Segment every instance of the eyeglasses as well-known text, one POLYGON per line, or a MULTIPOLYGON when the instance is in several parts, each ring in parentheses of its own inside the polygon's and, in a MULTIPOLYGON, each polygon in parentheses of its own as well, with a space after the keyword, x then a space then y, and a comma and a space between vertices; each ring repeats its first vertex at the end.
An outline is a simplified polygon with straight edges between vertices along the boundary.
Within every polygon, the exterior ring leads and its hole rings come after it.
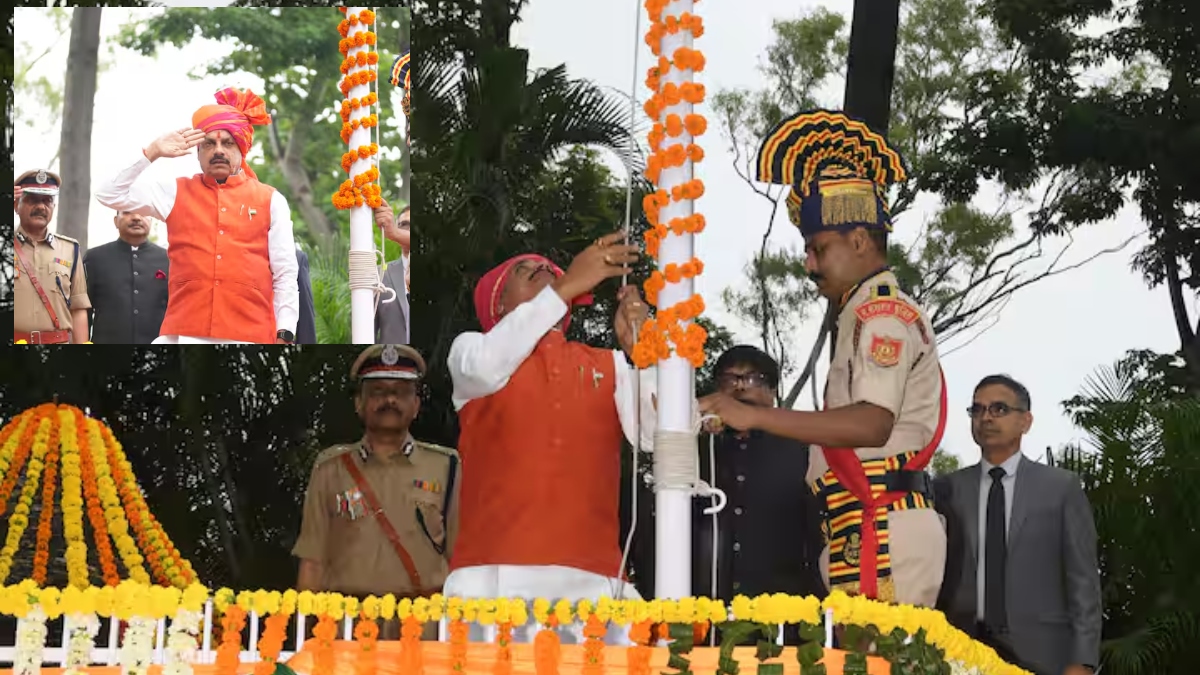
POLYGON ((754 372, 742 374, 730 373, 721 374, 717 379, 719 385, 723 388, 742 388, 765 387, 769 386, 766 376, 760 373, 754 372))
POLYGON ((982 417, 985 412, 989 413, 992 417, 997 418, 1006 416, 1012 412, 1028 412, 1023 408, 1011 406, 1003 402, 994 402, 985 406, 978 403, 973 404, 966 409, 969 416, 973 418, 982 417))

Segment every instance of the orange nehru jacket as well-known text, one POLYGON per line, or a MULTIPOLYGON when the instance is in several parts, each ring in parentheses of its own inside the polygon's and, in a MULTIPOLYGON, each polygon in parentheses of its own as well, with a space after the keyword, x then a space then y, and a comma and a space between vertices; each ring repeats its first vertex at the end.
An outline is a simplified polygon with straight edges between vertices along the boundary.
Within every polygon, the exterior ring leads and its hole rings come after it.
POLYGON ((460 411, 460 453, 463 463, 459 535, 450 569, 484 565, 558 565, 572 567, 608 577, 620 576, 619 515, 621 425, 615 405, 615 368, 612 352, 566 341, 561 332, 551 331, 516 371, 505 387, 490 396, 469 401, 460 411))
POLYGON ((273 304, 273 281, 268 252, 268 234, 271 223, 271 201, 274 189, 242 174, 230 176, 223 186, 202 175, 177 179, 177 196, 167 220, 170 234, 168 253, 171 266, 168 308, 160 330, 162 335, 182 335, 259 343, 275 343, 276 325, 273 304))

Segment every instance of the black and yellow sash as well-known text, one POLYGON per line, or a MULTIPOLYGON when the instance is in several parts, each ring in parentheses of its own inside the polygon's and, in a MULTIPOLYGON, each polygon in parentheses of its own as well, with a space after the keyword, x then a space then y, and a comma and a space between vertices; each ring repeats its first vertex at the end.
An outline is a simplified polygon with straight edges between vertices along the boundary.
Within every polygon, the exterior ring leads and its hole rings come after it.
MULTIPOLYGON (((862 549, 863 504, 841 484, 830 469, 812 485, 814 492, 824 500, 826 512, 823 527, 826 541, 830 548, 830 560, 829 573, 831 590, 841 590, 850 594, 860 593, 860 569, 862 549)), ((877 508, 875 514, 877 549, 877 600, 894 603, 895 596, 890 564, 888 524, 888 512, 895 510, 931 508, 931 504, 925 495, 917 492, 907 492, 903 498, 877 508)), ((904 470, 907 463, 920 453, 910 452, 877 460, 863 460, 862 465, 871 486, 872 495, 877 498, 887 490, 888 475, 904 470)))

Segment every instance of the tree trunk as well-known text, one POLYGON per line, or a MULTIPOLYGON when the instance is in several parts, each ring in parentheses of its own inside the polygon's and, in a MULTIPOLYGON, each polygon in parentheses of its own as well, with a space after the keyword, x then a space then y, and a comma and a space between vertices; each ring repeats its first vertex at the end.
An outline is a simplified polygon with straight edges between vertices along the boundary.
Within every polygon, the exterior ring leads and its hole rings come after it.
MULTIPOLYGON (((275 150, 281 170, 297 203, 291 207, 298 209, 306 224, 323 247, 335 234, 334 226, 321 209, 316 205, 311 181, 303 164, 302 157, 308 136, 312 131, 313 115, 306 112, 295 118, 289 136, 286 149, 278 147, 278 140, 273 128, 272 138, 276 145, 275 150)), ((321 86, 315 89, 310 100, 323 102, 327 100, 331 84, 336 83, 330 78, 326 78, 321 86)))
POLYGON ((209 390, 205 382, 209 368, 218 365, 211 362, 216 353, 215 346, 193 346, 180 350, 183 363, 182 394, 180 398, 183 406, 182 417, 186 424, 187 434, 187 452, 200 466, 205 491, 229 569, 230 578, 235 582, 242 578, 233 532, 228 513, 225 508, 227 497, 217 476, 222 469, 214 466, 207 445, 205 414, 201 394, 209 390))
POLYGON ((87 249, 88 217, 90 202, 90 157, 94 102, 96 88, 100 23, 102 7, 75 7, 72 16, 68 66, 65 78, 64 110, 58 155, 64 159, 60 172, 63 182, 61 187, 56 232, 80 241, 81 252, 87 249))
MULTIPOLYGON (((1168 250, 1163 253, 1165 272, 1165 282, 1168 288, 1177 333, 1180 339, 1182 353, 1190 375, 1189 380, 1200 387, 1200 341, 1188 315, 1187 304, 1183 288, 1178 259, 1174 251, 1168 250)), ((1170 237, 1165 237, 1166 241, 1170 241, 1170 237)))
POLYGON ((847 78, 844 99, 844 111, 862 120, 874 131, 886 136, 890 117, 890 100, 894 77, 894 67, 899 25, 899 0, 855 0, 847 62, 847 78))

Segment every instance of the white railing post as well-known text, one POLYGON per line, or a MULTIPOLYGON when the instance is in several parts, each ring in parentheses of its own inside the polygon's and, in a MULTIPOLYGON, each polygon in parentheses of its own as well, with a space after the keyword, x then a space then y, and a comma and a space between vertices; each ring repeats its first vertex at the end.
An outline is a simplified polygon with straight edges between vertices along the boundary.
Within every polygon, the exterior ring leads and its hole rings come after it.
POLYGON ((205 664, 210 663, 212 633, 213 631, 213 602, 210 600, 205 603, 204 614, 202 649, 200 657, 200 662, 205 664))

